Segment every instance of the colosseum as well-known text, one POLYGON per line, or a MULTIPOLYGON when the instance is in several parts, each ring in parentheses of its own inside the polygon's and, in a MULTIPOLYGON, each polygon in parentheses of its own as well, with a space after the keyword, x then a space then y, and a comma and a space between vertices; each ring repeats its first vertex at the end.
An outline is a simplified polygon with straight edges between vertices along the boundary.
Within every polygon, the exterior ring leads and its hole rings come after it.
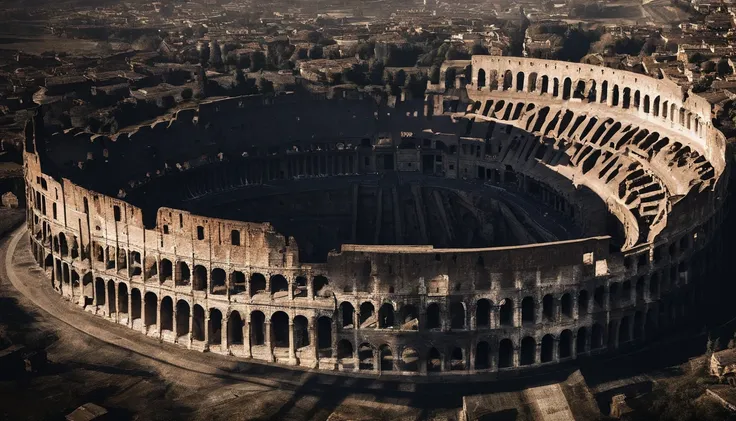
POLYGON ((392 97, 352 92, 321 99, 285 95, 211 99, 144 125, 122 128, 112 137, 76 130, 56 131, 44 125, 43 107, 26 126, 25 177, 32 253, 48 277, 48 287, 88 312, 157 339, 195 351, 225 354, 246 360, 369 375, 424 376, 479 375, 502 377, 504 373, 570 362, 579 358, 636 348, 696 319, 716 251, 728 180, 724 136, 712 125, 710 104, 672 82, 609 68, 554 61, 477 55, 472 60, 444 62, 440 84, 430 84, 424 98, 392 97))

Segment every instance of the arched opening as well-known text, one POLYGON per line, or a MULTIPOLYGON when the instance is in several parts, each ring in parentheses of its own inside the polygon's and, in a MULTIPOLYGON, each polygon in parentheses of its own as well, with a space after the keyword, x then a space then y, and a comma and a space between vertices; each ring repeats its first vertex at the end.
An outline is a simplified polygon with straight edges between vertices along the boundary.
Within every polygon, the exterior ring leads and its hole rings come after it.
POLYGON ((475 362, 474 362, 476 370, 485 370, 490 368, 490 347, 488 343, 483 340, 476 345, 475 362))
POLYGON ((640 342, 643 338, 644 324, 644 319, 642 311, 637 311, 634 318, 633 335, 633 339, 640 342))
POLYGON ((623 95, 622 108, 627 109, 630 107, 631 99, 631 88, 627 87, 623 89, 623 95))
POLYGON ((95 286, 96 304, 99 306, 104 306, 106 302, 105 297, 105 283, 103 279, 98 277, 95 281, 95 286))
POLYGON ((465 329, 465 305, 461 302, 453 302, 450 306, 450 313, 451 329, 465 329))
POLYGON ((117 302, 115 299, 115 282, 111 281, 107 281, 107 302, 110 303, 110 314, 117 313, 117 302))
POLYGON ((401 355, 402 371, 413 372, 419 371, 419 364, 420 360, 419 355, 415 348, 407 347, 403 349, 401 355))
POLYGON ((194 268, 193 285, 193 289, 198 291, 202 291, 206 290, 207 280, 207 270, 204 266, 200 265, 196 265, 194 268))
POLYGON ((519 93, 524 91, 524 86, 525 76, 523 72, 519 72, 517 73, 516 82, 516 89, 519 93))
POLYGON ((118 287, 118 312, 127 315, 128 313, 128 289, 126 283, 120 283, 118 287))
POLYGON ((374 350, 372 346, 367 343, 363 343, 358 347, 359 369, 362 370, 375 370, 374 350))
POLYGON ((147 292, 144 297, 144 324, 146 327, 153 326, 157 325, 157 296, 152 292, 147 292))
POLYGON ((505 91, 511 89, 513 85, 513 80, 512 71, 508 70, 504 72, 503 83, 503 90, 505 91))
POLYGON ((289 298, 289 293, 288 291, 289 287, 287 279, 281 274, 271 276, 270 281, 270 285, 271 293, 274 298, 289 298))
POLYGON ((233 345, 243 345, 244 341, 243 334, 243 329, 244 323, 242 317, 238 311, 231 311, 228 317, 227 330, 227 336, 228 346, 233 345))
POLYGON ((588 294, 586 290, 581 290, 578 295, 578 314, 579 316, 588 314, 589 309, 589 299, 588 294))
POLYGON ((401 330, 418 330, 419 326, 418 312, 415 306, 409 304, 405 304, 401 307, 400 314, 400 318, 399 322, 401 330))
POLYGON ((650 297, 655 298, 659 297, 659 274, 657 273, 653 273, 650 279, 650 283, 649 288, 650 297))
MULTIPOLYGON (((309 324, 306 316, 299 315, 294 317, 293 323, 294 335, 294 348, 298 350, 298 349, 309 346, 313 338, 310 338, 309 331, 309 324)), ((318 336, 320 340, 320 344, 318 344, 318 350, 321 355, 322 349, 321 339, 322 340, 319 332, 318 336)))
POLYGON ((373 328, 377 327, 377 318, 375 314, 375 309, 372 303, 368 302, 361 303, 359 317, 360 328, 373 328))
POLYGON ((294 293, 294 297, 307 297, 307 281, 306 277, 302 276, 298 276, 295 278, 294 293))
POLYGON ((501 303, 499 314, 499 321, 502 326, 513 326, 513 301, 510 299, 504 299, 501 303))
POLYGON ((535 305, 533 297, 525 297, 522 301, 522 323, 527 324, 531 324, 535 322, 535 305))
POLYGON ((603 347, 603 335, 604 337, 603 327, 597 323, 592 326, 591 345, 591 349, 599 349, 603 347))
POLYGON ((190 308, 189 303, 183 300, 179 300, 176 305, 176 324, 177 334, 179 338, 186 337, 190 333, 189 326, 190 312, 190 308))
POLYGON ((239 271, 233 271, 230 276, 230 282, 231 294, 240 294, 246 292, 246 279, 244 273, 239 271))
POLYGON ((68 245, 65 234, 63 232, 59 234, 59 237, 60 253, 62 257, 67 257, 69 253, 68 246, 68 245))
POLYGON ((572 331, 566 329, 561 332, 559 340, 559 358, 561 359, 571 357, 572 353, 571 354, 572 348, 572 341, 573 337, 572 335, 572 331))
POLYGON ((604 309, 605 305, 604 301, 605 295, 605 291, 604 286, 599 286, 595 289, 594 296, 594 300, 596 308, 597 309, 604 309))
POLYGON ((199 305, 194 305, 192 311, 192 339, 196 341, 204 341, 205 337, 205 312, 203 308, 199 305))
POLYGON ((430 303, 427 307, 427 329, 441 329, 440 308, 437 303, 430 303))
POLYGON ((528 78, 527 87, 527 91, 530 92, 535 92, 537 89, 537 82, 538 74, 535 72, 531 72, 528 78))
POLYGON ((161 259, 160 266, 160 275, 159 275, 161 282, 170 281, 172 278, 172 264, 170 260, 166 259, 161 259))
POLYGON ((288 348, 290 343, 289 340, 289 317, 284 311, 277 311, 271 316, 272 343, 275 348, 288 348))
POLYGON ((210 309, 210 318, 208 326, 208 335, 209 343, 215 345, 221 345, 222 341, 222 326, 223 316, 221 311, 217 309, 210 309))
POLYGON ((131 317, 134 324, 138 320, 140 320, 142 316, 142 299, 140 291, 136 288, 131 289, 131 298, 130 296, 131 304, 131 317))
POLYGON ((337 343, 337 357, 338 361, 342 362, 346 362, 345 360, 353 360, 353 347, 351 343, 347 340, 343 339, 337 343))
POLYGON ((381 361, 381 371, 392 371, 394 368, 394 355, 392 351, 390 346, 385 344, 378 347, 379 354, 381 361))
POLYGON ((520 365, 524 366, 527 365, 533 365, 536 361, 536 341, 531 337, 527 336, 521 340, 520 355, 520 365))
POLYGON ((217 295, 222 295, 226 294, 227 290, 226 281, 226 273, 223 269, 219 268, 214 268, 211 273, 211 279, 210 283, 211 287, 211 293, 217 295))
POLYGON ((568 319, 573 318, 573 309, 572 298, 569 293, 565 293, 562 297, 560 303, 561 312, 562 316, 568 319))
POLYGON ((326 316, 318 317, 317 326, 318 346, 320 350, 320 355, 327 357, 332 357, 332 319, 326 316))
POLYGON ((439 351, 435 348, 431 348, 429 351, 427 361, 427 372, 440 372, 442 365, 442 357, 439 351))
POLYGON ((543 297, 543 316, 544 320, 550 322, 554 320, 554 298, 549 293, 543 297))
POLYGON ((586 327, 582 327, 578 329, 576 341, 576 352, 578 355, 582 354, 586 352, 587 340, 587 331, 586 327))
POLYGON ((250 325, 251 333, 250 331, 251 341, 252 345, 256 346, 265 345, 265 315, 260 311, 253 311, 251 314, 251 320, 250 325))
POLYGON ((618 85, 614 85, 612 94, 612 98, 611 105, 614 106, 618 106, 619 104, 619 89, 618 85))
POLYGON ((327 298, 331 296, 331 292, 329 290, 329 281, 325 276, 319 275, 314 277, 313 282, 313 288, 314 296, 317 297, 327 298))
POLYGON ((650 113, 650 99, 648 95, 645 95, 644 100, 644 113, 650 113))
POLYGON ((340 304, 340 311, 342 323, 341 326, 343 328, 354 328, 354 308, 352 304, 348 302, 344 302, 340 304))
POLYGON ((635 288, 635 302, 638 302, 644 300, 645 279, 641 276, 637 281, 635 288))
POLYGON ((542 338, 541 347, 541 362, 544 363, 553 361, 554 357, 554 339, 552 335, 548 334, 542 338))
POLYGON ((498 368, 508 368, 513 366, 513 342, 509 339, 504 339, 500 341, 498 353, 499 353, 498 362, 498 368))
POLYGON ((167 296, 162 299, 160 309, 161 331, 173 331, 174 322, 173 317, 173 302, 171 298, 167 296))
POLYGON ((640 91, 636 90, 634 96, 634 102, 633 104, 634 108, 639 109, 641 100, 640 99, 640 91))
POLYGON ((491 302, 486 299, 480 299, 476 304, 476 325, 478 329, 485 329, 490 328, 491 306, 491 302))
POLYGON ((451 351, 450 357, 450 369, 453 371, 461 371, 466 369, 464 354, 462 348, 456 347, 451 351))
POLYGON ((253 273, 250 278, 250 296, 252 297, 257 294, 262 293, 266 291, 266 280, 265 276, 260 273, 253 273))
POLYGON ((619 344, 622 344, 631 341, 630 332, 630 320, 628 316, 626 316, 621 319, 619 326, 619 335, 618 333, 619 344))
POLYGON ((563 82, 563 95, 562 100, 566 100, 570 99, 572 82, 570 78, 565 78, 563 82))
POLYGON ((394 306, 390 303, 385 303, 379 308, 378 328, 394 328, 394 306))
POLYGON ((177 267, 175 283, 177 286, 184 285, 189 285, 190 281, 190 270, 188 264, 185 262, 181 261, 177 263, 177 267))
POLYGON ((542 94, 546 94, 549 93, 549 77, 545 75, 543 77, 542 75, 541 86, 541 92, 542 94))
POLYGON ((477 78, 477 85, 479 90, 482 89, 486 86, 486 75, 485 70, 481 69, 478 71, 477 78))

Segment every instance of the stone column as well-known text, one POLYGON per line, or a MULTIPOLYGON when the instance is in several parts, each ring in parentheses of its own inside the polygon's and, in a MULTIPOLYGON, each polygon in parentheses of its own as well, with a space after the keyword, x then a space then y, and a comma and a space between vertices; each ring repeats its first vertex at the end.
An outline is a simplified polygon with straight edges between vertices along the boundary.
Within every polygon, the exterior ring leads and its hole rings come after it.
POLYGON ((190 306, 190 311, 188 323, 189 323, 189 330, 187 336, 187 348, 191 349, 192 345, 193 337, 192 331, 193 327, 193 318, 194 320, 193 313, 193 306, 190 306))
POLYGON ((208 313, 206 313, 205 316, 203 329, 204 331, 204 343, 205 343, 204 347, 205 349, 209 349, 209 338, 210 322, 211 324, 210 318, 208 313))
POLYGON ((296 365, 297 361, 295 352, 294 327, 293 319, 289 319, 289 365, 296 365))
POLYGON ((156 337, 160 339, 161 339, 161 330, 162 321, 161 310, 160 305, 161 301, 158 295, 156 297, 156 311, 157 316, 156 333, 156 337))
POLYGON ((570 355, 572 359, 576 359, 577 357, 577 339, 578 335, 576 331, 572 336, 570 348, 570 355))
POLYGON ((560 358, 560 351, 559 353, 560 346, 560 342, 559 338, 555 338, 553 341, 553 361, 555 362, 559 362, 560 358))
POLYGON ((178 343, 178 329, 177 308, 176 303, 172 300, 173 303, 172 306, 173 317, 172 322, 172 329, 174 336, 174 343, 178 343))
POLYGON ((468 352, 466 353, 467 357, 466 358, 467 362, 466 365, 468 373, 474 373, 476 370, 475 364, 476 360, 476 346, 472 340, 470 343, 468 352))
POLYGON ((520 346, 514 346, 512 360, 512 367, 519 367, 520 357, 519 353, 521 349, 520 346))
POLYGON ((264 341, 267 348, 267 359, 270 363, 275 361, 271 339, 272 334, 271 331, 271 323, 270 319, 265 319, 264 324, 265 336, 264 341))
POLYGON ((541 345, 541 341, 539 341, 536 343, 535 352, 535 358, 534 363, 537 364, 541 363, 541 349, 542 349, 541 345))
POLYGON ((251 331, 250 315, 245 313, 244 317, 243 332, 243 340, 245 351, 245 358, 252 358, 252 353, 251 334, 250 329, 251 331))
MULTIPOLYGON (((127 322, 127 326, 131 328, 133 327, 133 323, 132 304, 132 288, 128 288, 127 301, 128 318, 127 322)), ((73 291, 73 287, 72 285, 72 289, 73 291)))
POLYGON ((229 354, 231 353, 230 348, 228 341, 229 318, 226 312, 223 316, 221 323, 220 341, 221 345, 220 346, 221 350, 229 354))
MULTIPOLYGON (((311 368, 319 368, 319 340, 317 328, 317 322, 316 318, 310 319, 308 328, 309 330, 310 345, 312 346, 313 354, 314 361, 311 368)), ((334 342, 334 336, 333 339, 334 342)))
POLYGON ((358 354, 360 344, 358 341, 358 332, 359 322, 360 318, 359 307, 354 311, 354 327, 353 331, 354 335, 354 351, 353 349, 354 355, 354 371, 359 371, 360 358, 358 354))

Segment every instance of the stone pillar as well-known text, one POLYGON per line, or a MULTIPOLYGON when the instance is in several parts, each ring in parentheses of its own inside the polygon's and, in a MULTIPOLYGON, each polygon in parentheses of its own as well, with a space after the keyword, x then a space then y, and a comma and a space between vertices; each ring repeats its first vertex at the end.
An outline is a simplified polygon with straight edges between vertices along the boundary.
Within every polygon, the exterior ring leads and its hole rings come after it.
POLYGON ((172 301, 173 302, 172 307, 173 316, 172 323, 172 329, 174 336, 174 343, 178 343, 178 329, 177 308, 176 303, 172 301))
POLYGON ((512 363, 511 367, 519 367, 520 359, 520 353, 521 349, 520 346, 514 346, 513 353, 512 363))
POLYGON ((307 291, 308 299, 312 300, 314 299, 313 284, 314 279, 310 280, 307 276, 307 291))
POLYGON ((157 316, 156 333, 156 337, 160 339, 161 337, 161 330, 162 321, 161 310, 160 306, 161 300, 157 294, 156 299, 156 308, 157 316))
POLYGON ((289 365, 296 365, 297 361, 295 351, 294 328, 293 319, 289 319, 289 365))
POLYGON ((359 371, 359 367, 360 361, 358 353, 360 344, 358 341, 358 330, 360 317, 359 308, 358 306, 354 313, 354 327, 353 331, 354 335, 354 351, 353 349, 354 355, 354 370, 355 372, 359 371))
POLYGON ((204 331, 204 343, 205 343, 204 347, 205 349, 209 349, 209 340, 210 322, 211 324, 210 318, 208 313, 206 313, 205 316, 203 329, 204 331))
POLYGON ((577 339, 578 335, 576 331, 572 336, 570 348, 570 356, 573 360, 577 358, 577 339))
POLYGON ((476 346, 473 341, 471 341, 468 352, 465 354, 467 355, 466 360, 466 367, 468 373, 474 373, 476 370, 475 364, 476 358, 476 346))
POLYGON ((250 314, 244 315, 243 334, 243 340, 245 351, 245 358, 252 358, 251 331, 250 314))
POLYGON ((187 342, 187 348, 191 349, 192 345, 193 336, 192 332, 193 326, 193 318, 194 320, 193 313, 193 306, 191 306, 190 309, 189 319, 188 321, 189 325, 189 329, 186 342, 187 342))
POLYGON ((264 322, 265 337, 264 340, 267 350, 267 359, 270 363, 275 361, 271 339, 272 334, 271 331, 271 323, 270 319, 266 319, 264 322))
MULTIPOLYGON (((132 288, 128 288, 127 301, 128 317, 127 322, 127 326, 131 328, 133 327, 133 323, 132 304, 132 288)), ((73 289, 73 284, 72 286, 72 291, 73 289)))
POLYGON ((228 341, 229 317, 228 313, 224 313, 222 318, 221 325, 220 339, 221 347, 220 345, 221 350, 229 354, 231 353, 230 349, 230 345, 228 341))
POLYGON ((541 363, 541 351, 542 347, 541 346, 541 341, 539 341, 536 343, 535 350, 535 358, 534 363, 537 364, 541 363))
MULTIPOLYGON (((319 340, 317 328, 317 322, 316 318, 310 319, 308 328, 309 330, 310 345, 312 345, 313 355, 314 361, 311 368, 319 368, 319 340)), ((333 347, 333 352, 337 352, 334 349, 333 347)), ((333 337, 333 343, 335 338, 333 337)))
POLYGON ((559 362, 560 358, 560 351, 559 353, 560 346, 560 342, 559 338, 554 338, 553 343, 553 361, 555 362, 559 362))

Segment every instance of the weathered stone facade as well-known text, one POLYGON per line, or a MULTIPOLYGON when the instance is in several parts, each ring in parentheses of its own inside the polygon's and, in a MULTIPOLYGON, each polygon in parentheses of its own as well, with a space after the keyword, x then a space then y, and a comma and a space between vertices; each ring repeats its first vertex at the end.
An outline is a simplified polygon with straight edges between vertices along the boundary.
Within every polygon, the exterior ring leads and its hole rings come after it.
POLYGON ((86 133, 45 134, 39 117, 28 124, 25 159, 29 228, 34 256, 50 277, 50 286, 91 312, 154 337, 192 349, 318 369, 411 375, 494 373, 560 362, 640 343, 688 320, 714 259, 726 185, 725 139, 711 124, 707 102, 663 82, 630 73, 570 63, 476 55, 470 63, 474 79, 460 89, 468 99, 432 93, 423 101, 386 106, 370 100, 280 104, 252 96, 201 104, 197 110, 182 110, 172 119, 124 132, 111 139, 86 133), (307 262, 296 240, 277 231, 271 224, 220 219, 163 206, 150 188, 177 173, 178 183, 191 187, 181 204, 226 195, 278 180, 381 174, 396 171, 455 179, 474 179, 532 196, 556 217, 570 219, 587 238, 494 248, 437 248, 421 245, 398 245, 343 245, 320 260, 307 262), (335 113, 305 122, 312 109, 335 113), (605 224, 605 208, 613 215, 611 227, 605 224), (215 170, 235 161, 226 174, 215 170), (269 129, 260 134, 259 119, 269 129))

